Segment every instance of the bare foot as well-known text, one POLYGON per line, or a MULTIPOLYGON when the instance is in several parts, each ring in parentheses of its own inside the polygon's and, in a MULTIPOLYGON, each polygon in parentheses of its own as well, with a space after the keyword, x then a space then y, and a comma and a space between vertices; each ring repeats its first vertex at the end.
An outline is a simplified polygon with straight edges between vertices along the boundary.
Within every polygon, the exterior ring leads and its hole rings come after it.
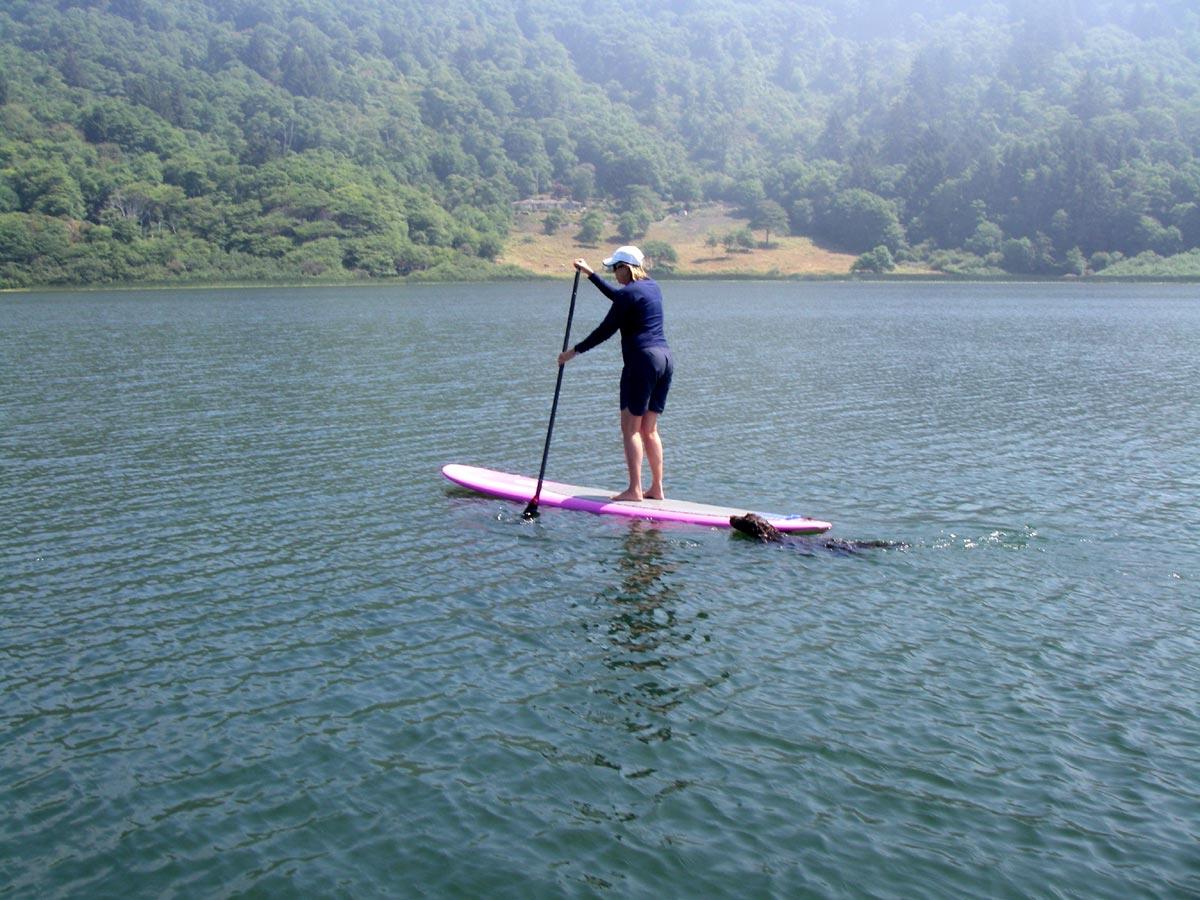
POLYGON ((627 489, 611 498, 615 501, 630 501, 639 502, 643 500, 643 495, 641 491, 635 491, 631 489, 627 489))
POLYGON ((665 494, 662 492, 646 492, 644 495, 644 499, 661 500, 665 500, 665 494))

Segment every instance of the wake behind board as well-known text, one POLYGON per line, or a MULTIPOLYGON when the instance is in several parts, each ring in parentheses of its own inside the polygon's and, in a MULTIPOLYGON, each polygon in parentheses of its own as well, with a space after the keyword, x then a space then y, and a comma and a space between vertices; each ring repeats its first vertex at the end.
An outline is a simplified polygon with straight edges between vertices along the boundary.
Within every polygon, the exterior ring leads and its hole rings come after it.
MULTIPOLYGON (((612 500, 617 492, 599 488, 567 484, 545 480, 538 505, 647 520, 729 528, 731 516, 754 512, 782 532, 797 534, 819 534, 831 529, 831 523, 797 515, 787 515, 759 512, 743 507, 726 507, 671 499, 634 502, 612 500)), ((532 499, 537 483, 535 478, 483 468, 449 463, 443 467, 442 474, 450 481, 483 494, 523 503, 532 499)))

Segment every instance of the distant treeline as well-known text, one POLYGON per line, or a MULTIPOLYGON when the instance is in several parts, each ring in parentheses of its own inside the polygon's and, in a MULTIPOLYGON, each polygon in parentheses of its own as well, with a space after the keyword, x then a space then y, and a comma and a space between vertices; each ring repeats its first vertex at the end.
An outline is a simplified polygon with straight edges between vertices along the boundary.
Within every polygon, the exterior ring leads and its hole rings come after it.
POLYGON ((608 208, 625 238, 636 239, 665 207, 716 201, 735 204, 764 229, 807 235, 824 245, 864 255, 863 267, 914 259, 953 272, 1044 274, 1194 272, 1200 244, 1200 17, 1192 3, 1051 0, 795 3, 790 0, 678 0, 655 4, 617 0, 101 0, 8 0, 0 9, 0 286, 191 280, 495 275, 516 200, 546 193, 608 208))

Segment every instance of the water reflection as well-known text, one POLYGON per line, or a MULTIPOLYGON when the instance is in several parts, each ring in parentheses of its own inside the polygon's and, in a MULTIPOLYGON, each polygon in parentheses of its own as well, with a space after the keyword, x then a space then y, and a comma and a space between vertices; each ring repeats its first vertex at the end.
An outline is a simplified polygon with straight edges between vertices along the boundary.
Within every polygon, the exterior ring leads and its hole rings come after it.
POLYGON ((702 648, 709 638, 699 630, 708 614, 690 609, 691 597, 680 587, 688 581, 671 577, 687 562, 679 544, 647 522, 633 520, 626 524, 618 553, 610 564, 614 578, 594 596, 598 615, 589 627, 602 652, 596 658, 603 668, 591 675, 589 693, 602 703, 589 705, 588 719, 605 727, 593 734, 593 764, 619 772, 621 787, 606 795, 607 803, 601 805, 582 798, 572 804, 577 821, 604 821, 624 825, 642 818, 650 808, 689 788, 695 782, 677 769, 687 750, 679 742, 703 715, 685 705, 685 701, 725 680, 727 672, 713 678, 697 677, 697 667, 703 667, 702 648))
POLYGON ((669 557, 670 544, 660 530, 644 522, 632 521, 615 565, 620 575, 619 582, 601 593, 599 599, 614 611, 606 623, 608 646, 603 665, 615 672, 630 675, 630 685, 602 690, 625 708, 624 723, 626 730, 644 742, 665 741, 673 737, 668 715, 683 701, 684 689, 671 682, 671 668, 695 637, 679 620, 680 596, 668 578, 679 566, 669 557))

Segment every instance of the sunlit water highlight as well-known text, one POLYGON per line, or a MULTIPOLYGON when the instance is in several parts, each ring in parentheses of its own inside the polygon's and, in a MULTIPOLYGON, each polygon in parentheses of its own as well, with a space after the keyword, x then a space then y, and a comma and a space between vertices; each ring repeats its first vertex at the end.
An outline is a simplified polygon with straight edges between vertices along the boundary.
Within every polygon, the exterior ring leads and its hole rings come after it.
MULTIPOLYGON (((810 544, 762 545, 724 531, 651 526, 552 510, 524 523, 520 506, 472 496, 439 479, 448 460, 530 473, 539 462, 569 288, 566 283, 412 288, 5 296, 0 320, 0 896, 412 895, 503 896, 1195 896, 1200 893, 1200 548, 1197 387, 1200 310, 1193 287, 683 283, 665 285, 678 378, 663 425, 670 490, 679 497, 809 514, 835 522, 831 538, 894 541, 902 547, 838 554, 810 544)), ((616 346, 605 346, 569 367, 551 455, 551 478, 618 485, 622 472, 615 407, 616 346)), ((577 337, 601 318, 604 300, 581 292, 577 337)))

